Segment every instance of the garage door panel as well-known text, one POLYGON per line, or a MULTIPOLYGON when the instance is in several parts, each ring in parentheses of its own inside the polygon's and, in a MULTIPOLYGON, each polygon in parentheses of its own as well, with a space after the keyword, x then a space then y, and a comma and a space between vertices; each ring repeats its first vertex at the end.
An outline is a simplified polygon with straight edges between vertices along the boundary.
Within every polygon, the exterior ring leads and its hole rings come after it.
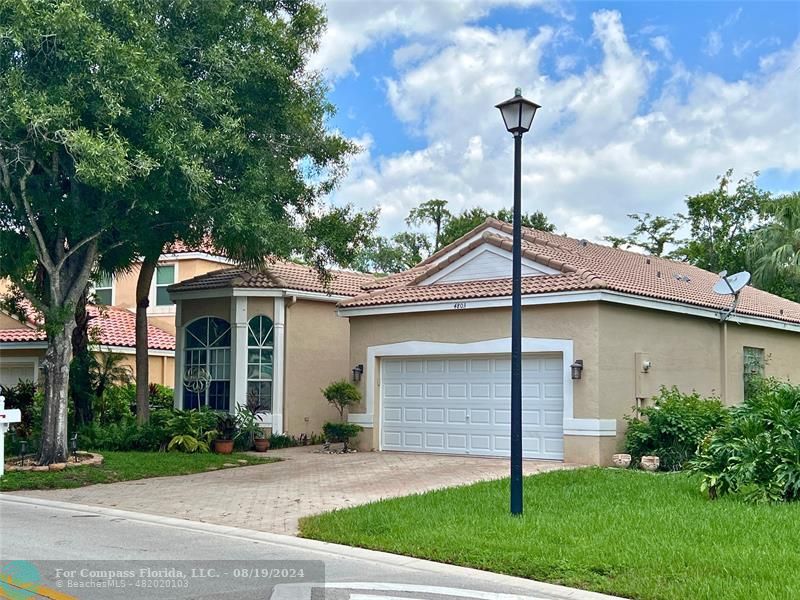
POLYGON ((490 390, 490 383, 474 383, 469 385, 470 398, 473 399, 487 400, 491 397, 490 390))
MULTIPOLYGON (((383 426, 381 437, 383 449, 483 455, 508 456, 510 444, 508 427, 510 423, 510 359, 503 356, 479 356, 475 357, 410 358, 384 359, 381 378, 383 426)), ((561 357, 537 354, 523 359, 523 452, 525 457, 561 459, 563 455, 563 374, 561 357)))

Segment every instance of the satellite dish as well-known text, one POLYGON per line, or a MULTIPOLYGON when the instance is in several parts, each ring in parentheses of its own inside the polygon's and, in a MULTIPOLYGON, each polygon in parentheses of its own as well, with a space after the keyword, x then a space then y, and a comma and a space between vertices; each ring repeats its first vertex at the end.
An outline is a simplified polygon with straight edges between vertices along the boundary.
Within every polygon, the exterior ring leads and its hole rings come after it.
POLYGON ((732 295, 734 298, 731 308, 721 313, 721 321, 724 322, 735 312, 738 302, 740 292, 749 282, 751 277, 750 273, 746 271, 740 272, 730 276, 727 275, 727 271, 723 271, 719 274, 721 279, 715 283, 712 289, 716 294, 723 295, 732 295))
POLYGON ((726 271, 723 271, 720 275, 721 279, 714 284, 713 289, 714 292, 721 295, 736 295, 749 283, 751 276, 749 272, 745 271, 728 276, 726 271))

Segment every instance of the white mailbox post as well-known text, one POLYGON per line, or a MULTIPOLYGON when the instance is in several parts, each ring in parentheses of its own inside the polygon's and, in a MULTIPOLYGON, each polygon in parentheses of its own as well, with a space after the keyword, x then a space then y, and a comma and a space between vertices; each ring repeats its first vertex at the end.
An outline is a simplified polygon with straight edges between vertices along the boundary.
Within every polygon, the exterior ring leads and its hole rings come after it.
POLYGON ((21 420, 21 411, 18 409, 5 410, 5 397, 0 394, 0 476, 4 475, 4 469, 5 459, 4 448, 5 434, 10 424, 19 423, 21 420))

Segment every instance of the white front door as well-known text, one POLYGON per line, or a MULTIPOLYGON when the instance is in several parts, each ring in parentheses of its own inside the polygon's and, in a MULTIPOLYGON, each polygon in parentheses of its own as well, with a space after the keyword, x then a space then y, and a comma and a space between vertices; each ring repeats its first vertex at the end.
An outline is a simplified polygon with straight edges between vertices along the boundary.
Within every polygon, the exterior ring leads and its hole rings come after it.
MULTIPOLYGON (((382 418, 381 449, 391 450, 496 456, 508 456, 510 451, 510 355, 386 358, 382 360, 381 387, 382 418)), ((523 455, 527 458, 563 459, 563 361, 560 354, 530 354, 523 357, 523 455)))

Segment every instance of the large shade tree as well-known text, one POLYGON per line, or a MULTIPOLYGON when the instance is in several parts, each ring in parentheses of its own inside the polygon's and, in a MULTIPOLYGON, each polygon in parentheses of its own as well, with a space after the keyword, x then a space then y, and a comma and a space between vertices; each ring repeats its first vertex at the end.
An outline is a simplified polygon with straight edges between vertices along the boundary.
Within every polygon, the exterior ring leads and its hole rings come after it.
POLYGON ((66 459, 67 395, 75 307, 95 268, 111 271, 139 256, 152 263, 165 242, 181 237, 190 241, 210 233, 231 258, 255 266, 267 255, 302 255, 322 267, 336 255, 344 262, 356 252, 357 240, 343 240, 342 225, 365 218, 344 209, 331 213, 321 209, 319 200, 336 182, 351 146, 343 139, 326 131, 325 122, 332 110, 319 77, 305 69, 308 56, 315 48, 325 22, 318 5, 307 0, 182 0, 117 0, 109 3, 86 0, 0 1, 0 201, 2 274, 10 277, 41 312, 49 340, 44 365, 45 399, 40 464, 66 459))
POLYGON ((765 222, 754 231, 748 251, 748 258, 753 270, 754 283, 760 287, 796 301, 800 301, 800 192, 794 192, 764 204, 762 212, 765 222))

